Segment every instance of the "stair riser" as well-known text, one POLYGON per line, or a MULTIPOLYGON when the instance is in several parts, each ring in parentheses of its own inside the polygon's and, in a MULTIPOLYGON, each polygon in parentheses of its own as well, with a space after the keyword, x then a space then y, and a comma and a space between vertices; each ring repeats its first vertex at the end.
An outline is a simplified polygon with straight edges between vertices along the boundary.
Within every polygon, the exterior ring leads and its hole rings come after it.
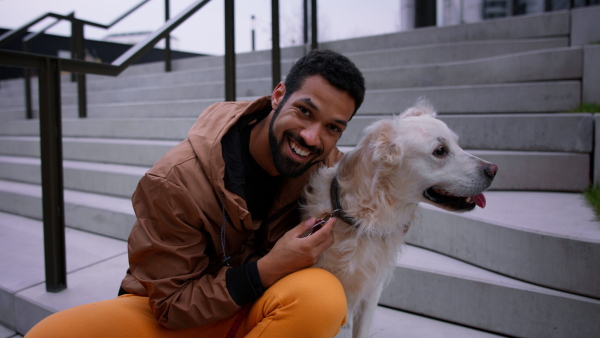
MULTIPOLYGON (((64 188, 69 189, 126 198, 130 198, 144 172, 136 174, 130 173, 118 173, 102 171, 96 171, 77 169, 64 167, 63 172, 64 188)), ((35 165, 29 164, 17 164, 0 162, 0 179, 41 185, 41 173, 39 164, 35 165)))
POLYGON ((551 80, 578 79, 582 77, 583 58, 581 48, 522 54, 449 64, 445 63, 428 66, 402 67, 369 71, 364 72, 368 89, 411 88, 438 86, 445 86, 491 84, 518 82, 551 81, 551 80))
MULTIPOLYGON (((438 118, 445 122, 460 138, 459 143, 464 149, 509 150, 590 153, 593 148, 594 115, 585 113, 574 113, 560 114, 513 114, 491 115, 487 114, 467 115, 439 115, 438 118)), ((170 140, 179 141, 187 137, 187 133, 197 118, 159 119, 121 119, 117 120, 63 119, 62 132, 64 137, 98 137, 105 138, 170 140)), ((354 146, 359 142, 367 126, 384 117, 375 115, 367 116, 358 113, 352 120, 339 142, 338 146, 354 146)), ((0 125, 0 134, 6 136, 39 136, 39 120, 18 121, 6 121, 0 125)))
MULTIPOLYGON (((117 212, 103 209, 101 204, 96 208, 72 203, 71 204, 65 196, 65 224, 70 227, 109 237, 123 240, 127 240, 132 227, 136 219, 132 209, 129 213, 117 212)), ((0 191, 0 211, 11 213, 40 220, 42 220, 41 190, 40 188, 37 196, 11 193, 4 191, 0 191)), ((124 203, 129 202, 124 199, 124 203)))
MULTIPOLYGON (((581 90, 581 83, 577 81, 565 81, 561 82, 489 85, 442 87, 430 87, 414 89, 379 90, 367 91, 363 105, 360 109, 360 115, 398 114, 422 97, 430 99, 440 113, 532 113, 563 112, 572 110, 580 104, 581 90)), ((197 117, 204 107, 214 102, 222 101, 222 98, 216 98, 201 104, 190 102, 140 102, 136 104, 113 105, 89 107, 89 117, 197 117)), ((69 118, 77 116, 75 106, 63 108, 63 116, 69 118)), ((259 95, 248 97, 255 98, 259 95)))
POLYGON ((370 52, 350 53, 346 55, 361 69, 392 67, 401 67, 439 63, 443 63, 463 61, 481 58, 486 58, 514 53, 518 53, 542 49, 561 48, 569 46, 568 38, 553 38, 555 39, 496 41, 482 41, 447 44, 441 44, 426 46, 409 47, 403 48, 402 47, 388 50, 375 50, 370 52))
MULTIPOLYGON (((459 143, 463 149, 535 151, 562 152, 591 153, 593 148, 594 132, 594 119, 592 114, 580 113, 568 113, 566 114, 511 114, 493 115, 487 114, 465 115, 438 115, 438 118, 445 122, 459 137, 459 143)), ((349 124, 338 144, 340 146, 354 146, 360 141, 367 126, 384 117, 381 116, 366 116, 359 113, 349 124)))
POLYGON ((487 283, 483 281, 465 279, 455 276, 439 274, 429 271, 423 271, 410 268, 397 267, 394 272, 393 282, 385 288, 379 304, 419 314, 423 314, 448 321, 503 334, 520 337, 594 337, 600 330, 600 323, 597 319, 600 315, 600 305, 551 295, 487 283))
POLYGON ((500 225, 474 217, 467 218, 430 207, 420 209, 421 220, 410 230, 406 239, 407 243, 432 250, 493 271, 538 285, 600 299, 600 286, 597 282, 600 278, 600 270, 589 268, 596 265, 600 252, 600 244, 580 239, 572 239, 553 236, 548 234, 525 231, 516 227, 500 225))
POLYGON ((488 20, 484 22, 452 26, 424 28, 398 34, 391 34, 336 41, 321 43, 319 47, 332 49, 344 53, 349 53, 357 51, 391 49, 400 46, 413 46, 433 44, 438 43, 459 42, 478 40, 487 40, 557 37, 568 36, 570 31, 570 16, 568 10, 540 15, 517 16, 500 20, 488 20))
POLYGON ((470 153, 492 163, 498 165, 499 169, 490 190, 523 190, 546 191, 580 192, 588 189, 591 183, 590 162, 590 154, 562 153, 520 152, 500 152, 470 151, 470 153))

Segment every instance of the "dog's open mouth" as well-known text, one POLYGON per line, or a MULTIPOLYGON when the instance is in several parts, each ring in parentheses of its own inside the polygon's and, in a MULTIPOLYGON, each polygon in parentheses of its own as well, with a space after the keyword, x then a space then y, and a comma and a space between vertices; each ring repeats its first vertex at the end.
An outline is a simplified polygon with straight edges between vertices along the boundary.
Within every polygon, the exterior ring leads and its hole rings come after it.
POLYGON ((423 196, 434 203, 446 208, 456 211, 469 211, 478 206, 483 209, 486 205, 486 201, 485 197, 482 193, 471 196, 456 196, 440 188, 432 187, 423 192, 423 196))

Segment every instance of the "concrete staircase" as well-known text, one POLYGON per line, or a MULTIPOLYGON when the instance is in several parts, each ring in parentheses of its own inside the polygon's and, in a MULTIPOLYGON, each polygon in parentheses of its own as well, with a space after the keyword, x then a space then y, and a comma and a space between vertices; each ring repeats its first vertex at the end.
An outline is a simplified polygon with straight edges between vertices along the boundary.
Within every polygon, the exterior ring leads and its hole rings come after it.
MULTIPOLYGON (((488 195, 487 209, 457 215, 426 206, 421 208, 421 220, 410 230, 405 251, 399 260, 393 281, 384 291, 372 334, 381 337, 404 335, 416 337, 481 337, 499 335, 530 337, 592 337, 600 334, 600 225, 580 194, 597 177, 594 160, 596 119, 592 113, 569 113, 583 101, 600 103, 600 46, 584 44, 598 40, 600 7, 513 18, 326 43, 321 46, 346 53, 364 71, 368 90, 365 102, 338 144, 345 149, 355 145, 367 124, 403 110, 423 95, 430 99, 445 122, 460 135, 462 147, 499 165, 500 171, 488 195)), ((80 304, 114 297, 127 266, 126 240, 135 218, 129 199, 141 175, 169 149, 186 137, 187 131, 204 108, 223 99, 223 57, 204 57, 174 61, 174 72, 164 74, 162 63, 133 66, 117 78, 88 76, 88 119, 76 119, 76 88, 66 74, 62 81, 64 174, 68 256, 68 289, 57 294, 45 293, 42 244, 39 132, 38 120, 24 120, 22 79, 0 82, 0 269, 0 323, 6 327, 7 337, 15 333, 24 334, 47 314, 80 304)), ((238 99, 251 99, 271 92, 270 51, 237 55, 238 99)), ((305 50, 301 46, 282 50, 284 75, 305 50)))

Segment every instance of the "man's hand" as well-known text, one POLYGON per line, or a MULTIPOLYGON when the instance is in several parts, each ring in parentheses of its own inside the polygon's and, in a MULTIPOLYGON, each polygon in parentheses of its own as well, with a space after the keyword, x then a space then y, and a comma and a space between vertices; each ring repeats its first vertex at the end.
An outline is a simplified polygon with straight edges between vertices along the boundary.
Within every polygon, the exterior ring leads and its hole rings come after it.
POLYGON ((257 261, 257 266, 260 277, 264 287, 269 287, 284 276, 315 264, 319 255, 334 243, 334 238, 332 229, 337 219, 332 218, 324 224, 321 229, 309 236, 305 237, 299 237, 310 229, 316 222, 316 218, 311 218, 290 230, 276 242, 272 250, 266 255, 257 261))

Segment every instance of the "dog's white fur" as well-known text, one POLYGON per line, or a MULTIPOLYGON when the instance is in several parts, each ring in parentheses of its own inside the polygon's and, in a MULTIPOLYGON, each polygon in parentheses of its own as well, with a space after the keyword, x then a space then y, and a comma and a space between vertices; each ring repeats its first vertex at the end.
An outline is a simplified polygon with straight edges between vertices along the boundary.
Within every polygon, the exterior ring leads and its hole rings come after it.
MULTIPOLYGON (((494 165, 468 154, 457 145, 458 137, 441 121, 435 118, 435 113, 431 105, 425 100, 421 100, 398 117, 378 121, 368 127, 362 140, 354 150, 345 155, 337 165, 331 168, 321 168, 312 177, 305 191, 306 201, 304 208, 305 217, 319 217, 332 211, 330 192, 331 181, 337 174, 340 190, 340 204, 348 214, 359 223, 356 229, 338 219, 334 229, 335 243, 321 255, 316 265, 333 273, 342 282, 348 302, 348 320, 351 324, 354 337, 364 337, 368 335, 371 320, 381 292, 395 265, 397 255, 404 240, 404 236, 415 216, 420 201, 450 210, 454 209, 446 205, 440 205, 425 197, 423 192, 432 186, 456 196, 468 196, 477 195, 491 184, 492 177, 482 172, 494 165), (447 153, 441 156, 435 153, 442 146, 447 153)), ((497 168, 492 169, 494 175, 497 168)))

